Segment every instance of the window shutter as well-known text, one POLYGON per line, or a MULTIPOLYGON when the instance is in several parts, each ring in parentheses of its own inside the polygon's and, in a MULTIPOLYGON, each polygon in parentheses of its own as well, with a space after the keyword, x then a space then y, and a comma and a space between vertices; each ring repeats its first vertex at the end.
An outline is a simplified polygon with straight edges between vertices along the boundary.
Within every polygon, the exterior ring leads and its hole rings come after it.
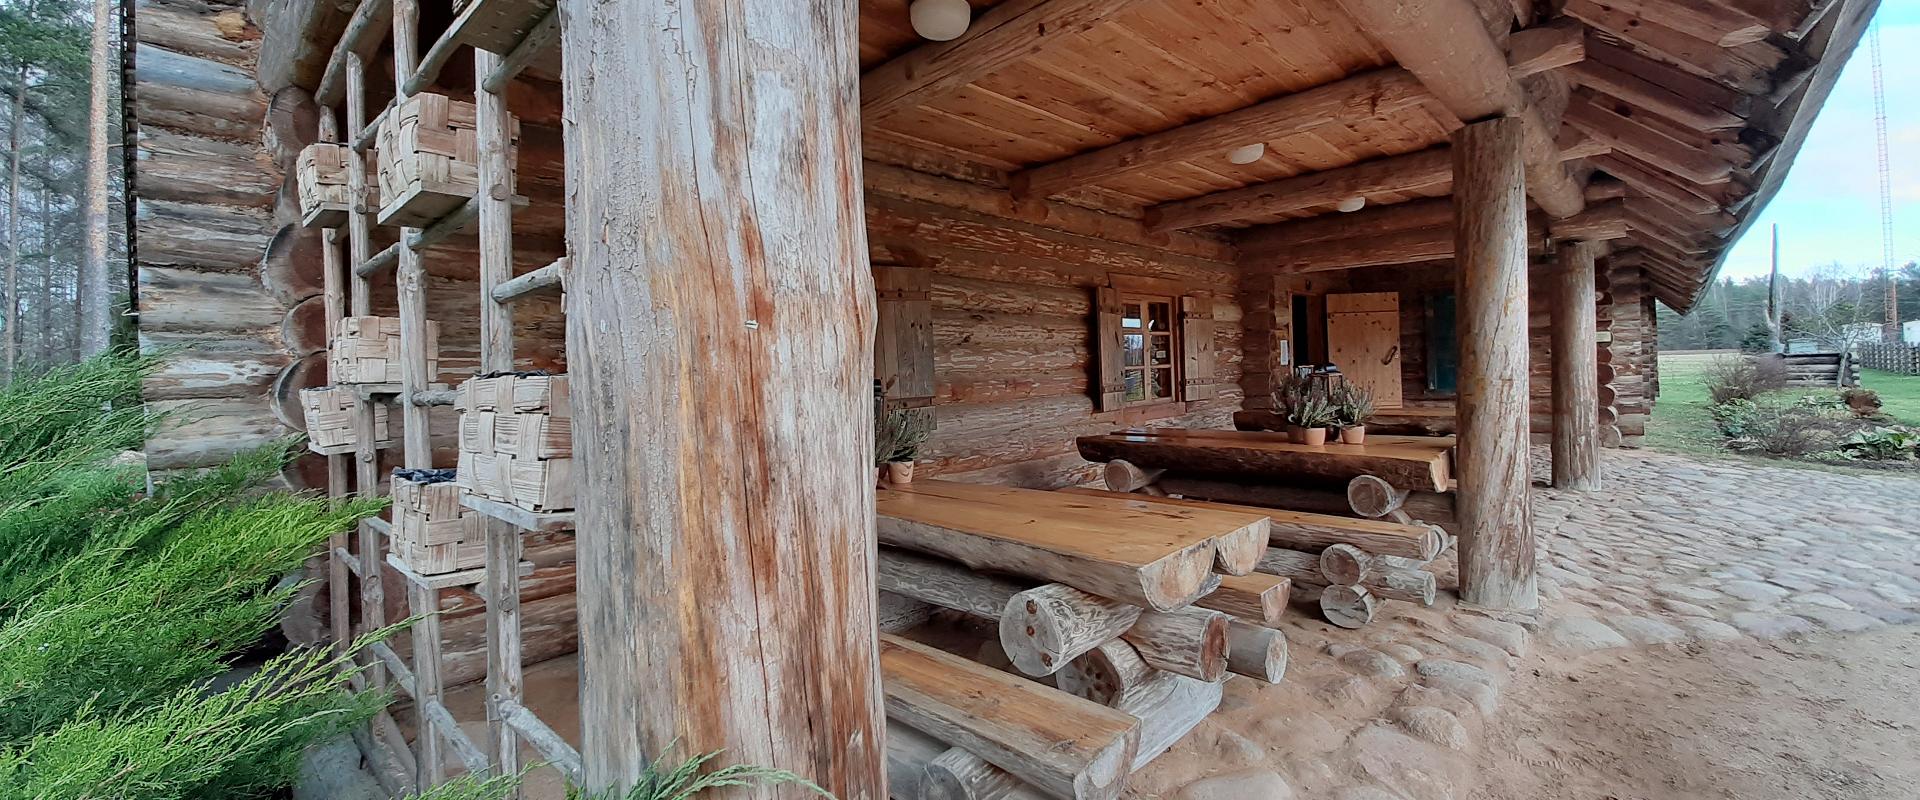
POLYGON ((1095 292, 1095 308, 1096 324, 1095 357, 1097 366, 1096 383, 1094 389, 1097 411, 1117 411, 1123 406, 1125 394, 1125 380, 1123 372, 1122 307, 1118 290, 1107 287, 1096 287, 1095 292))
POLYGON ((1215 343, 1211 299, 1205 296, 1187 295, 1179 299, 1181 314, 1181 347, 1183 359, 1183 401, 1211 400, 1215 395, 1215 343))
POLYGON ((926 267, 876 266, 872 269, 876 293, 875 379, 880 387, 884 410, 931 407, 935 391, 931 290, 932 270, 926 267))

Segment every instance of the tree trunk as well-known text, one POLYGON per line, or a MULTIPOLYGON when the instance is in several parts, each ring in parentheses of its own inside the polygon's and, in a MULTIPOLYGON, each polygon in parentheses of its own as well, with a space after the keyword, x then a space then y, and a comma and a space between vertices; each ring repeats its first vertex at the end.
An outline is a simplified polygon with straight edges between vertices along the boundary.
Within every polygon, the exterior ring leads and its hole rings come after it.
POLYGON ((21 132, 26 91, 26 69, 24 65, 19 68, 9 119, 9 182, 7 206, 8 226, 8 250, 5 274, 5 294, 4 327, 6 337, 4 359, 5 379, 10 382, 16 373, 23 337, 20 328, 19 260, 20 254, 20 231, 19 220, 20 204, 21 132))
POLYGON ((109 344, 115 305, 119 303, 109 263, 108 181, 111 84, 119 60, 110 47, 110 30, 115 21, 112 0, 94 0, 90 56, 91 66, 85 211, 85 254, 79 282, 81 326, 80 356, 86 358, 105 351, 109 344))
MULTIPOLYGON (((845 800, 885 798, 883 701, 875 610, 875 550, 871 380, 875 311, 862 207, 855 2, 846 0, 794 3, 730 0, 681 5, 563 0, 567 124, 569 279, 567 337, 577 440, 597 443, 578 452, 582 751, 588 789, 628 788, 653 756, 725 749, 727 761, 790 769, 845 800)), ((801 797, 806 791, 791 786, 729 789, 729 798, 801 797)))
POLYGON ((1529 372, 1526 204, 1522 141, 1526 124, 1515 118, 1498 118, 1465 126, 1454 137, 1459 367, 1456 464, 1461 601, 1502 610, 1530 610, 1537 607, 1534 542, 1530 521, 1528 456, 1529 372))

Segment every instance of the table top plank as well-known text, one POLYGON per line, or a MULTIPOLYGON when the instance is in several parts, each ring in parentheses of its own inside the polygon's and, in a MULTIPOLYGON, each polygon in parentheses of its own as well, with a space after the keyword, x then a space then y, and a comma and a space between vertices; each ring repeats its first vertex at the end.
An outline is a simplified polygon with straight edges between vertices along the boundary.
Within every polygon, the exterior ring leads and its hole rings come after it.
POLYGON ((1082 457, 1098 463, 1122 458, 1143 468, 1166 469, 1183 475, 1200 474, 1231 480, 1255 480, 1277 482, 1305 479, 1341 483, 1361 475, 1375 475, 1402 489, 1435 492, 1448 491, 1454 437, 1396 436, 1370 436, 1364 445, 1337 444, 1312 445, 1290 442, 1285 434, 1257 431, 1166 429, 1134 429, 1101 436, 1080 437, 1077 441, 1082 457))

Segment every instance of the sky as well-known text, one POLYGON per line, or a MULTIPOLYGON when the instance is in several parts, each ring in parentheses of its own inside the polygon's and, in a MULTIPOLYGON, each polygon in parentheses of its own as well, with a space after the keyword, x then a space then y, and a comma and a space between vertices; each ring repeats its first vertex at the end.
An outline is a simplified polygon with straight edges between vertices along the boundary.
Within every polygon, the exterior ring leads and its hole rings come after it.
MULTIPOLYGON (((1794 276, 1836 262, 1851 270, 1877 269, 1883 254, 1870 60, 1867 41, 1862 40, 1814 124, 1782 188, 1728 256, 1720 275, 1737 279, 1768 273, 1770 225, 1780 224, 1782 273, 1794 276)), ((1895 265, 1920 259, 1920 1, 1884 0, 1877 19, 1882 47, 1892 180, 1895 265)))

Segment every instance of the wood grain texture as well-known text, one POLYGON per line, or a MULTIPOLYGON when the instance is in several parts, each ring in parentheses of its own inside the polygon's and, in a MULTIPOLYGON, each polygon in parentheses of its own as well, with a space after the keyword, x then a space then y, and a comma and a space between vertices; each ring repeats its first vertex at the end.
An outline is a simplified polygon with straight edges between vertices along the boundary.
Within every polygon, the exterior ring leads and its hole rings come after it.
POLYGON ((1361 474, 1373 474, 1410 490, 1445 491, 1450 470, 1446 447, 1438 437, 1425 442, 1402 443, 1383 437, 1369 437, 1367 444, 1314 446, 1290 443, 1283 435, 1230 431, 1188 432, 1171 429, 1144 431, 1080 437, 1077 442, 1082 457, 1094 462, 1124 459, 1141 467, 1167 469, 1170 475, 1287 481, 1341 484, 1361 474))
POLYGON ((1059 690, 1102 704, 1111 706, 1128 693, 1162 673, 1147 664, 1133 645, 1122 639, 1115 639, 1099 646, 1075 659, 1054 676, 1059 690))
POLYGON ((1528 419, 1527 255, 1521 232, 1526 211, 1521 149, 1526 124, 1508 117, 1466 126, 1455 136, 1458 273, 1457 279, 1459 360, 1457 469, 1462 602, 1499 609, 1527 610, 1538 606, 1535 585, 1535 545, 1531 523, 1528 466, 1528 419))
POLYGON ((1551 447, 1552 483, 1557 488, 1592 492, 1602 486, 1599 434, 1599 387, 1596 357, 1597 308, 1595 302, 1595 253, 1591 244, 1567 243, 1559 246, 1551 290, 1553 294, 1551 331, 1553 424, 1551 447))
POLYGON ((1136 648, 1143 660, 1154 668, 1208 681, 1222 680, 1227 670, 1228 628, 1232 617, 1225 613, 1193 606, 1169 611, 1148 611, 1121 637, 1136 648))
MULTIPOLYGON (((1431 527, 1302 511, 1183 498, 1134 495, 1139 500, 1163 504, 1203 508, 1212 507, 1266 515, 1270 522, 1268 539, 1272 545, 1315 552, 1335 544, 1353 544, 1368 552, 1428 560, 1439 555, 1441 540, 1431 527)), ((1061 490, 1085 494, 1101 490, 1077 488, 1061 490)), ((1176 481, 1175 486, 1189 488, 1176 481)))
MULTIPOLYGON (((613 7, 568 0, 559 4, 564 24, 570 278, 567 336, 580 470, 579 542, 585 766, 590 789, 629 785, 649 758, 674 744, 690 753, 724 748, 734 761, 792 770, 846 800, 880 800, 886 793, 875 619, 871 397, 873 302, 860 209, 854 2, 737 0, 693 6, 634 4, 613 7)), ((786 796, 788 790, 761 787, 738 792, 744 797, 786 796)))
POLYGON ((1276 629, 1239 619, 1230 622, 1228 635, 1229 641, 1228 669, 1232 672, 1269 683, 1277 683, 1284 679, 1289 659, 1289 648, 1285 634, 1276 629))
POLYGON ((1117 797, 1124 788, 1139 741, 1139 722, 1135 717, 889 634, 880 636, 880 661, 884 675, 887 716, 972 752, 1054 796, 1079 800, 1100 800, 1117 797))
POLYGON ((1230 614, 1241 620, 1267 626, 1277 625, 1288 604, 1291 580, 1283 577, 1256 572, 1241 576, 1221 576, 1221 586, 1195 602, 1197 606, 1230 614))
POLYGON ((877 532, 881 542, 948 558, 973 568, 1010 572, 1067 584, 1094 594, 1157 609, 1180 608, 1202 594, 1215 557, 1212 539, 1205 529, 1129 529, 1121 518, 1077 514, 1063 518, 1044 511, 1021 510, 892 489, 879 491, 877 532))
POLYGON ((1185 737, 1219 708, 1224 692, 1224 682, 1205 681, 1168 673, 1157 673, 1152 679, 1123 693, 1113 703, 1114 707, 1138 718, 1141 724, 1140 744, 1131 766, 1133 770, 1142 769, 1185 737))

